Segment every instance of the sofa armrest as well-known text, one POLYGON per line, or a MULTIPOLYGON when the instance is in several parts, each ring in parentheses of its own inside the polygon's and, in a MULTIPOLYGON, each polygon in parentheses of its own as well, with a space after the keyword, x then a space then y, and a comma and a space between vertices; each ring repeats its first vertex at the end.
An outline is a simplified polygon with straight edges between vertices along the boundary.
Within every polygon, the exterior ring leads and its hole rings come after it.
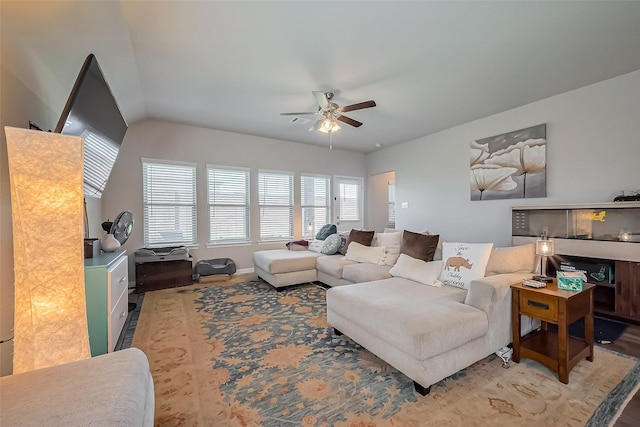
POLYGON ((525 279, 531 279, 531 273, 506 273, 486 277, 474 280, 470 284, 470 288, 465 299, 465 304, 470 305, 484 311, 489 314, 494 310, 494 306, 507 298, 510 304, 510 285, 518 283, 525 279))
POLYGON ((466 296, 465 303, 486 312, 489 323, 488 337, 490 346, 496 350, 512 342, 511 314, 511 290, 510 285, 517 283, 526 278, 531 278, 532 273, 507 273, 489 276, 471 282, 469 291, 466 296))

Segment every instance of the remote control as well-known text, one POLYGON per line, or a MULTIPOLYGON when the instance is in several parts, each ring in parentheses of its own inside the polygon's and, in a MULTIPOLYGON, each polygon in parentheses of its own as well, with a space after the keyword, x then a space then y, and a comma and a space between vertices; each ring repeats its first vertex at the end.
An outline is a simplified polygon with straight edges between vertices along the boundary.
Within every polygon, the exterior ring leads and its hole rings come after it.
POLYGON ((544 282, 539 281, 531 279, 525 279, 522 281, 523 285, 535 288, 541 288, 546 287, 546 283, 544 282))

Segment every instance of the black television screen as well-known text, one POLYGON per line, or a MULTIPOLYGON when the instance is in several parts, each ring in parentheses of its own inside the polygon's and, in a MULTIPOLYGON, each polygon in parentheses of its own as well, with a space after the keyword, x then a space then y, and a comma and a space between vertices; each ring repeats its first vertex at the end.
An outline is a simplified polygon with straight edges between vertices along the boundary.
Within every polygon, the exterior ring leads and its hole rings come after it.
POLYGON ((84 138, 84 192, 85 196, 101 197, 103 191, 109 177, 128 127, 123 117, 94 54, 90 54, 86 59, 81 69, 54 132, 70 135, 80 136, 84 138))

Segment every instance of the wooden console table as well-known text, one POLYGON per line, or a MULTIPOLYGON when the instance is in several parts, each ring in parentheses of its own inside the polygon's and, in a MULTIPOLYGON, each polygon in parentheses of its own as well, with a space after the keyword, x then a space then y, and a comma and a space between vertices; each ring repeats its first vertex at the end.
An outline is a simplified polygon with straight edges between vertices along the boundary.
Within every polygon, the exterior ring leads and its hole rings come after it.
POLYGON ((576 292, 558 289, 555 279, 553 283, 549 283, 546 288, 533 288, 518 284, 511 285, 512 293, 513 361, 519 363, 521 358, 528 358, 539 362, 558 374, 559 380, 566 385, 569 381, 569 372, 583 358, 593 362, 594 348, 593 292, 596 285, 585 283, 581 292, 576 292), (521 325, 521 314, 541 321, 541 329, 524 337, 520 337, 521 325), (585 340, 569 336, 568 329, 570 324, 583 317, 585 326, 585 340), (548 322, 558 325, 558 332, 548 331, 548 322))
POLYGON ((136 284, 136 293, 190 285, 193 283, 192 278, 192 258, 186 260, 157 261, 140 263, 136 262, 135 266, 136 284))

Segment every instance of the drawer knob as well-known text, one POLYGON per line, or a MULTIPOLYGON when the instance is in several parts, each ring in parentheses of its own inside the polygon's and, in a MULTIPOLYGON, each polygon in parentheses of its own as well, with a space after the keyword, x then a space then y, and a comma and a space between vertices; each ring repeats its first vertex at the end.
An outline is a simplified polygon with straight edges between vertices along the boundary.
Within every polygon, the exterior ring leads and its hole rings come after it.
POLYGON ((549 309, 549 305, 547 304, 535 301, 528 300, 527 303, 530 306, 547 310, 549 309))
POLYGON ((121 283, 125 281, 126 280, 126 276, 123 276, 120 280, 119 282, 121 283))
POLYGON ((128 312, 122 312, 120 316, 122 318, 126 317, 127 313, 128 312))

